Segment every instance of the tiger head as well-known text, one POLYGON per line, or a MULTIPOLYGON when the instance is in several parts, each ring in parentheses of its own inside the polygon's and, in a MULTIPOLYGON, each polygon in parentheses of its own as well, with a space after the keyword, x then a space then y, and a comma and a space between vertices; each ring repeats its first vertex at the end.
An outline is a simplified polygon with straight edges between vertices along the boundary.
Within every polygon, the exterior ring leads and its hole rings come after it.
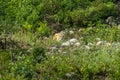
POLYGON ((60 41, 62 40, 65 34, 66 33, 62 31, 59 33, 55 33, 53 37, 53 40, 60 41))

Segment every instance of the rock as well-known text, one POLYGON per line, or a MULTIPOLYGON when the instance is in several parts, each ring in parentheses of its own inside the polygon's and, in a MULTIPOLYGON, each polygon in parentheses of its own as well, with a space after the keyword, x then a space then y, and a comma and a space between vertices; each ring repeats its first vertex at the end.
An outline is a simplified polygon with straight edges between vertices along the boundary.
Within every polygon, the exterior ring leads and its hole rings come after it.
POLYGON ((64 51, 63 54, 64 54, 68 53, 64 51))
POLYGON ((102 40, 100 38, 96 38, 97 42, 98 41, 102 40))
POLYGON ((78 40, 74 38, 69 40, 70 43, 74 43, 78 41, 78 40))
POLYGON ((71 45, 72 44, 68 41, 67 41, 61 44, 63 45, 60 46, 66 47, 71 45))
POLYGON ((70 78, 71 77, 73 77, 74 73, 75 72, 69 72, 71 73, 66 73, 66 76, 70 78))
POLYGON ((91 43, 86 44, 89 46, 93 46, 95 44, 91 43))
POLYGON ((112 16, 110 16, 106 19, 106 23, 111 27, 115 25, 116 25, 115 20, 116 19, 112 16))
POLYGON ((90 47, 86 45, 85 48, 89 50, 92 49, 90 47))
POLYGON ((120 17, 119 15, 116 19, 116 24, 119 25, 120 25, 120 17))
POLYGON ((119 29, 120 29, 120 24, 116 27, 119 29))
POLYGON ((82 30, 83 29, 79 29, 78 32, 81 32, 82 30))
POLYGON ((107 42, 106 45, 107 47, 111 46, 111 43, 107 42))
POLYGON ((75 46, 79 46, 80 44, 77 39, 73 38, 69 40, 61 44, 63 45, 60 46, 71 46, 71 45, 75 46))
POLYGON ((86 49, 89 50, 91 49, 88 45, 84 45, 80 48, 84 50, 86 49))
POLYGON ((80 47, 80 43, 78 42, 74 44, 74 45, 78 47, 79 45, 80 47))
POLYGON ((96 46, 98 46, 102 44, 102 41, 100 41, 96 43, 96 46))
POLYGON ((70 30, 72 31, 69 31, 70 36, 71 35, 74 34, 74 31, 70 30))
POLYGON ((49 48, 53 50, 57 49, 58 48, 54 47, 56 46, 49 48))
POLYGON ((112 16, 109 16, 106 20, 106 22, 110 27, 119 25, 120 23, 120 15, 116 17, 116 18, 112 16))

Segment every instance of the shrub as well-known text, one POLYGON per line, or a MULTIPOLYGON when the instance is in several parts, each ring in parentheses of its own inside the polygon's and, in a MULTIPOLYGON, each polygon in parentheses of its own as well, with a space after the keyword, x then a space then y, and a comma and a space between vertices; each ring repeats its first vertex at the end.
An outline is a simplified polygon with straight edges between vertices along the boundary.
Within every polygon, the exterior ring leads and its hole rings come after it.
POLYGON ((34 61, 37 63, 39 63, 46 58, 46 56, 45 49, 42 47, 36 47, 38 48, 34 48, 32 52, 33 60, 34 61))
POLYGON ((38 34, 39 32, 41 36, 46 36, 50 35, 51 31, 51 30, 48 26, 46 22, 40 22, 39 25, 41 25, 37 28, 38 34))
POLYGON ((24 22, 26 22, 32 25, 33 29, 36 29, 39 25, 39 21, 43 22, 46 21, 47 21, 47 24, 51 24, 57 23, 59 22, 60 24, 69 25, 69 27, 76 26, 85 27, 92 23, 96 25, 98 23, 96 23, 99 19, 102 22, 104 18, 105 18, 112 15, 114 16, 118 15, 116 10, 115 9, 115 4, 116 0, 109 0, 111 1, 105 0, 84 0, 86 1, 80 0, 65 0, 61 1, 56 0, 52 1, 46 0, 48 1, 38 0, 34 1, 30 0, 22 1, 18 1, 14 0, 16 1, 1 1, 1 7, 4 9, 0 10, 0 14, 1 19, 0 21, 3 20, 7 21, 7 23, 17 22, 17 24, 22 25, 24 25, 24 22), (47 17, 54 17, 50 22, 47 18, 47 17))
POLYGON ((25 29, 30 31, 32 29, 32 25, 28 24, 30 23, 25 22, 25 24, 23 26, 25 29))
POLYGON ((86 21, 85 14, 84 15, 85 11, 82 9, 78 9, 76 10, 72 10, 74 11, 70 12, 70 17, 72 21, 74 24, 75 25, 79 25, 83 24, 83 21, 86 21))

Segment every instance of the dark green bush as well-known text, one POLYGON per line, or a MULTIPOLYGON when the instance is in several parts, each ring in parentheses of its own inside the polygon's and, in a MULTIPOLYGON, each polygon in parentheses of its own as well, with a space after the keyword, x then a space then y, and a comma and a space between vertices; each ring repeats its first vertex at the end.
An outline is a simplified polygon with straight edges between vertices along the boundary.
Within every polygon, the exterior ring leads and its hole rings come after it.
POLYGON ((32 1, 34 0, 29 0, 19 1, 16 0, 12 1, 2 1, 0 2, 1 6, 0 13, 1 20, 0 21, 5 21, 10 24, 13 23, 13 25, 18 24, 23 27, 24 27, 24 24, 27 23, 31 25, 32 25, 32 29, 37 30, 35 29, 39 27, 39 22, 43 22, 46 21, 49 27, 53 26, 50 24, 55 24, 59 23, 65 25, 69 25, 69 27, 77 26, 78 27, 88 27, 89 25, 93 26, 96 25, 98 20, 99 21, 101 22, 101 25, 107 17, 113 15, 111 16, 115 16, 117 15, 117 11, 115 9, 115 3, 113 3, 117 1, 113 0, 93 0, 62 0, 64 1, 58 0, 48 0, 46 1, 42 0, 38 0, 32 1), (94 25, 90 25, 93 24, 95 24, 94 25))
MULTIPOLYGON (((10 77, 16 78, 16 75, 18 79, 19 78, 18 76, 20 76, 20 78, 22 78, 26 80, 26 79, 29 80, 33 79, 33 78, 37 79, 37 74, 38 74, 36 70, 38 69, 34 67, 36 67, 36 64, 38 64, 44 60, 46 59, 45 49, 42 47, 35 47, 31 53, 27 54, 25 51, 21 50, 22 51, 18 50, 15 50, 13 54, 13 52, 10 54, 9 52, 10 56, 7 57, 13 56, 15 60, 9 59, 10 62, 7 64, 6 63, 6 73, 10 74, 9 75, 8 77, 7 74, 5 74, 6 78, 4 79, 11 78, 9 77, 11 73, 13 76, 10 77)), ((5 65, 4 63, 4 66, 1 67, 4 67, 5 65)), ((5 62, 7 62, 6 60, 5 62)), ((3 58, 3 55, 2 56, 3 58)))
POLYGON ((50 26, 49 28, 46 22, 41 22, 40 21, 39 26, 36 31, 41 35, 39 36, 48 36, 52 33, 51 32, 50 26))
POLYGON ((37 62, 35 63, 39 63, 43 60, 46 59, 46 55, 45 50, 43 47, 36 47, 38 48, 34 48, 32 52, 33 57, 33 61, 37 62))

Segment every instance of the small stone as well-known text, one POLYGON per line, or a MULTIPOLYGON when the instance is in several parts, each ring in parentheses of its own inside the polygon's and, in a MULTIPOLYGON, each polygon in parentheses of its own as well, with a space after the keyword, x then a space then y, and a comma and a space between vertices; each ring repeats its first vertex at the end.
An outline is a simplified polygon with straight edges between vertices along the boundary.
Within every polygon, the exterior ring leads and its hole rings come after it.
POLYGON ((74 43, 78 41, 78 40, 74 38, 69 40, 70 43, 74 43))
POLYGON ((63 54, 66 54, 68 52, 63 52, 63 54))
POLYGON ((70 35, 75 33, 73 32, 75 31, 70 30, 72 31, 69 31, 69 33, 70 35))
POLYGON ((93 43, 88 43, 88 46, 93 46, 93 43))
POLYGON ((78 32, 81 32, 82 30, 83 29, 79 29, 78 32))
POLYGON ((80 43, 78 42, 74 44, 74 45, 78 47, 79 45, 80 47, 80 43))
POLYGON ((55 47, 51 47, 52 50, 58 49, 55 47))
POLYGON ((66 73, 67 78, 68 77, 72 77, 74 74, 74 72, 69 72, 71 73, 66 73))
POLYGON ((100 38, 96 38, 97 41, 100 41, 100 38))
POLYGON ((60 46, 70 46, 70 42, 68 41, 67 41, 61 44, 63 45, 60 46))
POLYGON ((47 52, 47 54, 51 54, 51 52, 47 52))
POLYGON ((102 41, 100 41, 96 43, 96 46, 98 46, 102 44, 102 41))
POLYGON ((44 37, 45 41, 46 40, 50 39, 48 37, 44 37))
POLYGON ((107 42, 109 43, 106 43, 107 48, 108 47, 111 46, 111 43, 107 42))
POLYGON ((120 23, 117 28, 120 29, 120 23))
POLYGON ((58 50, 58 52, 62 52, 62 50, 58 50))
POLYGON ((85 48, 89 50, 90 50, 90 47, 86 45, 85 48))

